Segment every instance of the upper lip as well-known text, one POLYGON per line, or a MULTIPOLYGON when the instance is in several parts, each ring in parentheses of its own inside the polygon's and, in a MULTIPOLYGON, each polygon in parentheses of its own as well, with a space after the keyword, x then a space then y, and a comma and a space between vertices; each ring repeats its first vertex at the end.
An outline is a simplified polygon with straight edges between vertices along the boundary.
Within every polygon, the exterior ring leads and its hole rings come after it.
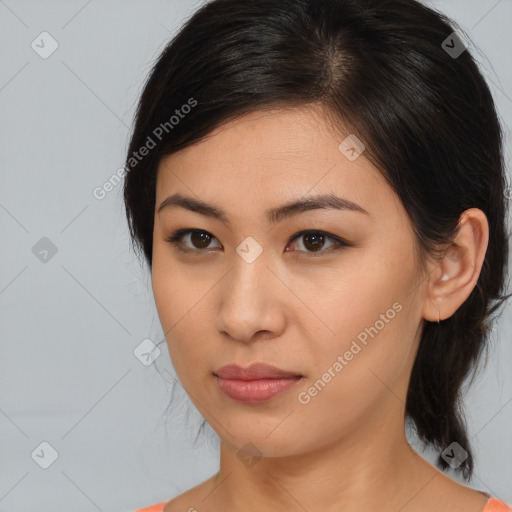
POLYGON ((268 364, 262 363, 254 363, 245 368, 234 364, 224 366, 214 372, 214 375, 222 378, 242 380, 252 380, 270 378, 279 378, 302 377, 300 373, 284 370, 268 364))

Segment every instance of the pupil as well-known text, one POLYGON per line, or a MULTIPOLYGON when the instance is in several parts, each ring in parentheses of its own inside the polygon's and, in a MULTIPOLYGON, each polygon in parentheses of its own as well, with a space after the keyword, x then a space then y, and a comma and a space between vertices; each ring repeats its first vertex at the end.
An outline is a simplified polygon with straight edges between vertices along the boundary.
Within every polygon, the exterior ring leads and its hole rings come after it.
POLYGON ((315 251, 319 249, 323 246, 324 236, 321 234, 307 234, 309 235, 305 235, 305 244, 306 248, 311 249, 315 251), (312 239, 312 243, 313 247, 308 247, 308 244, 312 239))

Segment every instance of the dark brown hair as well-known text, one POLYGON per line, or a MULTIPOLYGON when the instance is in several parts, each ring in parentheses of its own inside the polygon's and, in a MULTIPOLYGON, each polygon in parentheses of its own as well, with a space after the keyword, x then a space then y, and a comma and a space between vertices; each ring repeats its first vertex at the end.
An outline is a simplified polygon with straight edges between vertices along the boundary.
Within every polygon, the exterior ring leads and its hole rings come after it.
MULTIPOLYGON (((366 146, 365 154, 379 169, 402 202, 412 222, 422 263, 427 255, 442 255, 438 250, 453 239, 462 211, 476 206, 486 214, 490 229, 488 248, 478 281, 470 296, 452 316, 438 323, 424 322, 419 350, 413 367, 406 403, 406 418, 412 421, 420 440, 442 451, 453 442, 459 443, 469 455, 457 469, 468 480, 473 472, 473 460, 460 401, 461 388, 471 369, 476 370, 483 347, 487 347, 492 316, 509 296, 503 296, 509 247, 505 223, 508 208, 502 146, 502 132, 491 93, 469 50, 456 54, 462 41, 453 37, 455 22, 414 0, 212 0, 201 7, 185 24, 160 55, 148 78, 139 102, 125 166, 124 201, 134 249, 140 249, 151 270, 156 173, 161 158, 200 141, 219 125, 254 111, 283 106, 322 105, 343 133, 354 133, 366 146)), ((449 464, 439 454, 437 465, 446 470, 449 464)))

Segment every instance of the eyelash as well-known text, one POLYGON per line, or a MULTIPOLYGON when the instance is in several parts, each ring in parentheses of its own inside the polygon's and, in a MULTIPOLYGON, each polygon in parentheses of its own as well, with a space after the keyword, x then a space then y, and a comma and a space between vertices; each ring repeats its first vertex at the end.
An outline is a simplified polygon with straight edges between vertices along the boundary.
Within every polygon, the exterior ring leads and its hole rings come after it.
MULTIPOLYGON (((321 256, 341 249, 346 247, 350 247, 351 244, 336 236, 323 231, 308 230, 304 230, 297 233, 290 238, 287 245, 304 235, 319 234, 324 235, 325 239, 334 242, 335 245, 325 250, 321 249, 318 251, 303 251, 301 250, 288 252, 300 252, 308 254, 313 257, 321 256)), ((183 248, 183 243, 179 240, 185 235, 195 233, 205 233, 216 239, 212 234, 204 230, 187 228, 183 229, 180 229, 164 240, 174 245, 179 250, 186 253, 193 253, 197 254, 208 251, 208 248, 200 249, 192 249, 189 247, 183 248)))

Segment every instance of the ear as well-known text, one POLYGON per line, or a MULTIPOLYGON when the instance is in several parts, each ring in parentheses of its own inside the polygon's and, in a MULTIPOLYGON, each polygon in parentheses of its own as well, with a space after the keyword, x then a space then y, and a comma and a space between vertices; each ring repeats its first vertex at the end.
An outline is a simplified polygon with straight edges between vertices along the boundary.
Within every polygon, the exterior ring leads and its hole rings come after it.
POLYGON ((434 322, 448 318, 453 315, 469 296, 476 285, 487 249, 489 236, 489 228, 487 218, 481 210, 472 208, 463 212, 460 217, 456 234, 453 242, 449 245, 443 258, 440 262, 436 262, 430 272, 423 312, 423 317, 429 321, 434 322))

